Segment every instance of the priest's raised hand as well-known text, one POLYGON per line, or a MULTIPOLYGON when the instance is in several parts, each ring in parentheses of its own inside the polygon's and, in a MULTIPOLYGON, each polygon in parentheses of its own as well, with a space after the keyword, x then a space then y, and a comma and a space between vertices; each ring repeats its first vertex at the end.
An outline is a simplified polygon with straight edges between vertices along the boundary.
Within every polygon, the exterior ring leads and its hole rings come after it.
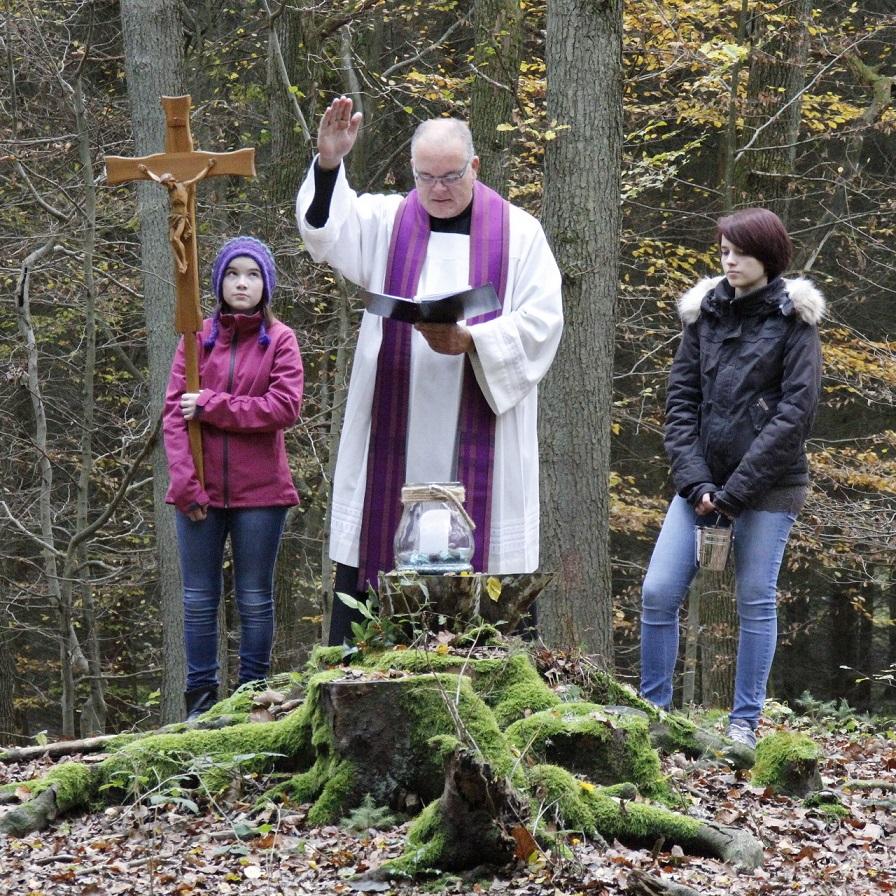
POLYGON ((319 124, 317 145, 318 149, 318 164, 325 170, 332 170, 339 167, 343 159, 351 150, 356 140, 363 117, 362 113, 358 112, 353 113, 353 100, 342 95, 330 103, 322 116, 319 124))

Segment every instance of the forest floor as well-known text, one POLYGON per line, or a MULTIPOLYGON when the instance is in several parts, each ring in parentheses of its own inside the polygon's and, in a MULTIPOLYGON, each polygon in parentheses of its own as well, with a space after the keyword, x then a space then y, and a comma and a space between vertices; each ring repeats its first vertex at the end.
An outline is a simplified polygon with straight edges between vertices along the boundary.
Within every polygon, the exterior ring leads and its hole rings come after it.
MULTIPOLYGON (((411 884, 364 879, 366 875, 403 850, 406 825, 359 834, 342 827, 308 828, 303 823, 307 806, 273 807, 265 816, 249 815, 249 808, 264 782, 245 778, 224 801, 203 800, 186 792, 157 792, 151 800, 58 819, 47 831, 17 839, 0 837, 0 894, 22 896, 119 896, 190 896, 194 894, 258 894, 265 896, 301 896, 305 894, 501 894, 505 896, 598 896, 631 893, 629 877, 638 870, 706 896, 750 896, 803 893, 815 896, 860 896, 896 892, 896 730, 855 732, 800 726, 824 748, 823 780, 850 811, 839 821, 804 807, 801 801, 775 796, 750 784, 749 775, 721 767, 707 768, 673 755, 665 760, 665 771, 690 798, 694 815, 749 829, 765 846, 765 862, 757 871, 741 873, 715 860, 686 856, 657 844, 654 850, 632 850, 615 843, 604 849, 572 837, 573 859, 549 856, 472 876, 447 875, 411 884), (878 781, 874 789, 851 789, 850 782, 878 781)), ((0 783, 29 780, 46 771, 49 760, 0 767, 0 783)), ((767 723, 760 735, 773 729, 767 723)))

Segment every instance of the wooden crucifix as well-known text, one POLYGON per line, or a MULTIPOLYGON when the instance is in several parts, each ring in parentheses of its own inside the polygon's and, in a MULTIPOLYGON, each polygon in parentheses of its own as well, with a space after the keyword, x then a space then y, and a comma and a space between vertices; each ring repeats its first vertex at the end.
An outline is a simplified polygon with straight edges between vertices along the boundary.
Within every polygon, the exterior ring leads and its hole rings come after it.
MULTIPOLYGON (((190 126, 191 96, 161 97, 166 119, 165 152, 137 158, 105 156, 107 183, 114 185, 130 181, 151 180, 168 189, 170 206, 169 223, 169 240, 173 254, 176 295, 175 330, 183 336, 184 343, 187 391, 198 392, 200 388, 196 334, 201 331, 202 323, 195 228, 195 206, 196 184, 206 177, 224 175, 255 176, 254 149, 247 148, 225 153, 194 151, 190 126)), ((195 418, 187 422, 191 451, 198 478, 204 484, 200 424, 195 418)))

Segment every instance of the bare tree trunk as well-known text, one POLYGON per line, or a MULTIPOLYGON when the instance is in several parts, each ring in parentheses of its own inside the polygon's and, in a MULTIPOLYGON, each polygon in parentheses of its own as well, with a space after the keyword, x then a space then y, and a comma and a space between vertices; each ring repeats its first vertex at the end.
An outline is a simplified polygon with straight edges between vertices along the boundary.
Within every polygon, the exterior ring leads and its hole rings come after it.
POLYGON ((337 280, 340 286, 339 304, 332 328, 333 341, 337 345, 331 380, 332 387, 327 405, 330 409, 329 428, 329 458, 326 478, 327 496, 327 507, 324 521, 321 551, 322 588, 322 643, 328 643, 330 621, 335 597, 333 592, 332 567, 329 557, 329 530, 331 515, 332 485, 348 387, 352 354, 349 344, 350 332, 350 308, 345 281, 337 274, 337 280))
MULTIPOLYGON (((720 155, 722 190, 725 211, 728 212, 733 209, 736 199, 735 176, 735 156, 738 140, 739 93, 743 62, 739 56, 731 67, 726 128, 723 136, 720 155)), ((741 0, 741 7, 738 19, 737 44, 743 46, 746 36, 746 28, 749 17, 749 0, 741 0)))
MULTIPOLYGON (((80 161, 83 169, 84 187, 83 215, 84 223, 83 257, 84 289, 83 385, 82 424, 80 451, 81 459, 77 491, 76 531, 82 531, 88 527, 89 497, 93 466, 93 440, 95 399, 94 384, 96 361, 96 286, 93 273, 96 232, 96 194, 81 77, 75 79, 74 97, 79 143, 80 161)), ((77 552, 77 574, 81 597, 81 617, 87 648, 90 693, 81 714, 81 737, 104 733, 106 713, 98 637, 93 598, 93 589, 86 563, 87 555, 86 549, 83 545, 77 552)))
POLYGON ((866 136, 892 103, 896 77, 879 73, 878 68, 867 65, 855 54, 848 54, 847 61, 849 68, 859 82, 866 87, 870 95, 868 104, 860 117, 864 127, 855 129, 846 144, 843 159, 843 172, 835 184, 835 191, 830 201, 825 203, 827 209, 819 224, 811 248, 799 255, 793 267, 802 272, 810 270, 826 244, 840 226, 848 211, 850 199, 850 186, 859 179, 864 167, 862 161, 866 136))
POLYGON ((697 676, 699 665, 698 659, 701 625, 701 590, 694 581, 689 591, 687 602, 687 622, 682 689, 682 705, 686 707, 697 702, 697 676))
POLYGON ((475 0, 472 12, 474 34, 473 51, 476 74, 471 91, 470 124, 480 162, 479 178, 486 184, 501 193, 506 192, 512 131, 498 131, 498 125, 511 124, 515 104, 521 52, 522 37, 521 32, 522 18, 519 0, 475 0))
POLYGON ((271 163, 268 179, 268 192, 270 204, 274 209, 289 206, 290 211, 309 159, 310 130, 299 102, 299 94, 312 97, 316 94, 317 79, 310 69, 318 55, 309 53, 308 47, 313 44, 314 15, 289 4, 283 4, 278 15, 271 23, 269 39, 269 100, 271 127, 271 163))
POLYGON ((608 667, 613 663, 611 568, 608 534, 610 449, 615 308, 618 282, 620 219, 620 177, 622 138, 621 0, 585 5, 569 0, 557 0, 548 4, 547 25, 548 117, 556 122, 557 137, 546 146, 544 222, 563 276, 566 325, 558 356, 542 388, 540 403, 540 438, 542 457, 542 569, 558 574, 542 605, 543 635, 550 643, 581 647, 608 667))
POLYGON ((861 597, 858 615, 858 644, 857 667, 860 677, 854 684, 854 697, 849 701, 857 709, 869 713, 874 710, 873 695, 873 678, 865 673, 869 672, 874 661, 875 609, 875 600, 877 589, 873 587, 867 587, 861 597))
POLYGON ((70 639, 72 634, 72 618, 69 589, 62 593, 57 561, 61 553, 55 548, 52 507, 53 471, 47 439, 48 427, 39 374, 37 345, 30 311, 30 278, 32 270, 39 260, 56 249, 55 239, 51 238, 41 247, 33 252, 25 259, 16 292, 16 308, 19 328, 27 358, 27 382, 35 423, 34 441, 40 478, 38 505, 40 535, 34 539, 40 546, 50 602, 58 613, 60 671, 62 691, 61 710, 63 736, 70 738, 74 736, 74 680, 70 639))
POLYGON ((738 623, 734 591, 734 578, 730 566, 720 573, 703 569, 698 575, 695 587, 700 593, 700 628, 702 703, 707 706, 723 708, 731 707, 733 698, 738 637, 738 623))
POLYGON ((744 115, 747 139, 739 154, 736 175, 740 197, 744 203, 764 205, 774 211, 786 221, 801 115, 800 95, 805 85, 805 65, 808 49, 808 25, 811 20, 812 0, 784 0, 775 10, 775 23, 759 15, 751 17, 750 28, 753 45, 744 115))
POLYGON ((299 668, 309 652, 304 646, 313 644, 316 640, 315 634, 311 634, 302 626, 300 600, 294 590, 294 575, 301 561, 302 554, 296 529, 296 514, 294 509, 287 514, 275 572, 274 589, 275 634, 272 655, 271 669, 273 673, 285 672, 299 668))
POLYGON ((6 600, 4 596, 0 610, 0 742, 8 744, 18 741, 18 734, 15 716, 15 661, 16 656, 15 643, 15 633, 10 616, 7 612, 6 600))
POLYGON ((878 571, 878 580, 888 607, 889 623, 887 641, 886 666, 896 673, 896 589, 893 585, 890 567, 884 567, 878 571))
MULTIPOLYGON (((125 55, 125 65, 136 154, 152 154, 164 150, 165 121, 159 97, 184 93, 183 41, 178 0, 121 0, 120 7, 125 55)), ((152 417, 160 415, 175 345, 174 326, 174 290, 168 232, 168 194, 151 183, 137 184, 149 369, 149 404, 152 417)), ((169 480, 164 447, 160 439, 152 458, 156 540, 159 560, 158 596, 162 634, 162 679, 161 718, 164 724, 182 718, 185 671, 182 600, 173 514, 163 501, 169 480)))

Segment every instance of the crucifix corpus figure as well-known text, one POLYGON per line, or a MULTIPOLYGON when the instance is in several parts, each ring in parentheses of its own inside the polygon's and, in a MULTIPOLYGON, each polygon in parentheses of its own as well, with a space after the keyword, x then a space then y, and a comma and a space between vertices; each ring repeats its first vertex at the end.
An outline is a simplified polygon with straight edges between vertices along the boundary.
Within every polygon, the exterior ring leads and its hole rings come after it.
POLYGON ((145 165, 139 164, 138 168, 154 181, 164 186, 170 193, 169 238, 179 273, 186 273, 189 266, 185 244, 193 235, 193 229, 190 210, 195 208, 195 194, 193 187, 209 173, 215 164, 215 159, 209 159, 205 167, 195 176, 184 182, 179 182, 172 173, 168 172, 158 176, 145 165))
MULTIPOLYGON (((169 221, 169 240, 173 255, 176 296, 175 329, 184 339, 187 388, 191 391, 200 391, 196 334, 201 330, 202 323, 195 230, 195 204, 196 184, 208 176, 235 175, 249 177, 255 176, 254 149, 247 148, 225 153, 194 151, 189 119, 191 104, 191 96, 161 97, 166 120, 165 152, 137 158, 105 156, 107 182, 112 185, 141 180, 152 180, 168 190, 170 206, 169 221)), ((188 422, 191 450, 199 481, 203 481, 200 421, 193 419, 188 422)))

